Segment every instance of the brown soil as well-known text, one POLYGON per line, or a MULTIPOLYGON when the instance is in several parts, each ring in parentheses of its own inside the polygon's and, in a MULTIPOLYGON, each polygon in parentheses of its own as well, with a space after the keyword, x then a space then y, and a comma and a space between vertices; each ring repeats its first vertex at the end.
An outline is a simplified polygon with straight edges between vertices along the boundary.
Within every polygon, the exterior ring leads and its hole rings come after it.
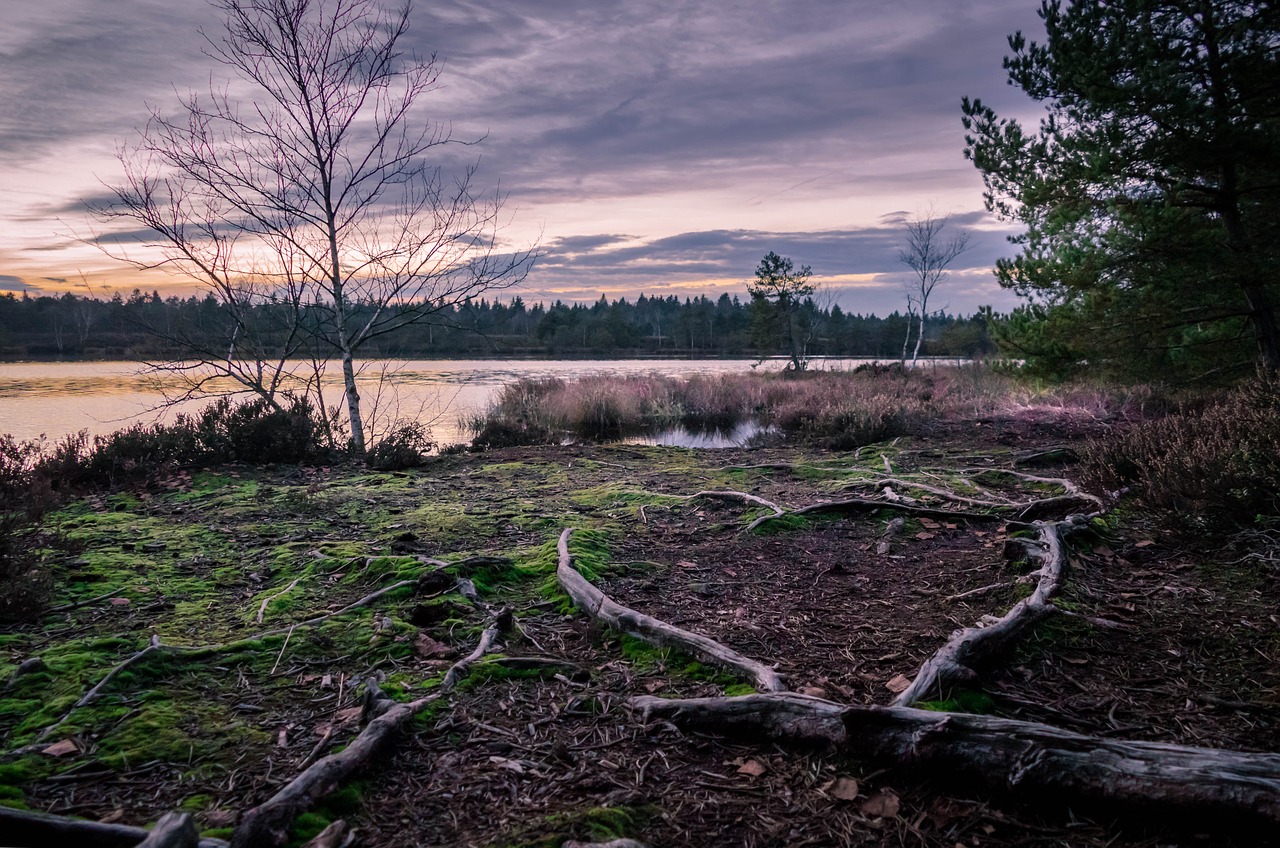
MULTIPOLYGON (((886 762, 857 762, 832 752, 683 732, 666 723, 642 724, 623 704, 630 694, 715 695, 733 680, 676 655, 648 651, 526 592, 517 611, 523 633, 505 653, 562 661, 539 675, 473 680, 417 725, 394 756, 367 777, 349 817, 368 846, 546 845, 622 831, 654 846, 922 845, 951 847, 1032 845, 1119 846, 1265 844, 1220 822, 1170 822, 1098 810, 1073 810, 1051 799, 996 797, 947 783, 946 775, 907 773, 886 762)), ((889 703, 893 678, 912 675, 955 629, 1003 612, 1027 590, 1014 584, 954 602, 949 596, 1016 579, 1018 569, 1001 556, 1007 532, 1000 524, 912 520, 881 556, 876 547, 892 514, 822 519, 759 534, 744 534, 746 507, 726 502, 580 503, 560 514, 566 493, 606 486, 682 497, 705 487, 738 488, 793 508, 834 496, 839 476, 780 468, 726 468, 831 461, 833 467, 888 460, 895 475, 937 470, 940 486, 961 467, 1009 467, 1014 452, 1076 442, 1092 429, 1086 422, 991 422, 947 428, 858 456, 789 449, 700 452, 629 447, 509 449, 450 459, 413 476, 416 500, 457 500, 478 513, 510 510, 512 499, 547 503, 543 519, 450 537, 452 550, 500 551, 545 543, 563 526, 608 526, 613 569, 598 584, 617 601, 776 665, 792 689, 848 703, 889 703)), ((1104 535, 1075 541, 1063 606, 1079 616, 1052 618, 962 706, 1100 735, 1259 751, 1280 751, 1280 592, 1273 563, 1148 527, 1141 516, 1119 514, 1104 535)), ((130 821, 152 820, 194 789, 171 784, 174 768, 31 786, 30 804, 99 818, 121 808, 130 821)), ((323 673, 359 675, 358 664, 318 658, 295 665, 292 680, 309 684, 254 690, 263 728, 313 728, 336 704, 310 681, 323 673)), ((218 810, 252 805, 294 774, 311 746, 309 739, 268 751, 245 751, 219 783, 195 788, 214 794, 218 810)), ((450 660, 419 656, 394 669, 435 674, 450 660)), ((234 680, 186 680, 217 698, 234 680)), ((417 528, 416 549, 436 555, 430 528, 417 528)), ((1072 476, 1072 466, 1057 465, 1036 473, 1072 476)), ((457 649, 447 631, 427 629, 434 639, 457 649)), ((356 521, 336 536, 362 532, 356 521)))

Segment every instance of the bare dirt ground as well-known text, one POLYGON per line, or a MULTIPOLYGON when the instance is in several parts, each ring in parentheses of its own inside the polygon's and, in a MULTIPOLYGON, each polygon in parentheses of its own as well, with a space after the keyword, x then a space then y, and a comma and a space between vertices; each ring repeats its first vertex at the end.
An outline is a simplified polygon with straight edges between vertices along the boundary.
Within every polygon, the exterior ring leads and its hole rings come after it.
MULTIPOLYGON (((681 731, 667 722, 645 723, 624 704, 631 695, 694 696, 743 692, 743 681, 674 652, 654 649, 590 623, 551 587, 547 564, 561 528, 581 528, 599 564, 596 584, 617 601, 776 665, 790 689, 845 703, 889 703, 898 676, 910 677, 954 630, 1002 613, 1027 592, 1004 553, 1009 528, 997 523, 914 519, 885 537, 894 512, 777 523, 763 532, 742 532, 755 510, 738 503, 682 499, 702 489, 737 489, 791 508, 850 494, 875 495, 866 483, 891 474, 945 488, 1049 446, 1072 445, 1097 430, 1085 421, 976 421, 848 454, 788 448, 706 451, 625 446, 509 449, 440 459, 429 468, 392 475, 233 469, 220 479, 180 479, 124 506, 137 521, 81 529, 86 550, 66 574, 135 567, 128 604, 92 603, 6 637, 7 660, 49 655, 50 679, 11 688, 0 708, 0 736, 10 752, 32 742, 38 707, 52 715, 155 631, 171 643, 202 643, 262 631, 252 620, 259 602, 300 578, 266 623, 286 626, 395 581, 392 571, 419 555, 455 562, 481 554, 509 561, 458 566, 450 575, 473 578, 486 601, 512 606, 520 624, 498 663, 481 663, 457 690, 420 716, 393 755, 298 827, 299 841, 341 815, 368 846, 558 846, 565 840, 631 836, 649 845, 1124 846, 1266 844, 1270 837, 1230 832, 1230 821, 1175 821, 1123 811, 1069 808, 1053 798, 992 795, 887 762, 858 762, 835 752, 681 731), (172 579, 112 555, 128 539, 168 543, 176 563, 172 579), (128 642, 90 660, 57 647, 123 634, 128 642), (182 547, 173 528, 194 526, 215 538, 182 547)), ((360 614, 212 660, 138 672, 48 741, 71 740, 74 753, 0 758, 7 802, 72 815, 142 824, 173 808, 189 809, 214 836, 294 776, 318 745, 342 744, 357 732, 360 680, 376 672, 400 698, 419 694, 474 643, 483 619, 444 582, 427 596, 394 595, 360 614), (173 744, 149 748, 137 737, 150 729, 173 744), (166 725, 162 706, 180 714, 166 725)), ((937 707, 1027 719, 1101 736, 1255 751, 1280 751, 1280 591, 1275 564, 1227 542, 1172 535, 1121 509, 1093 534, 1073 541, 1064 609, 971 691, 941 693, 937 707)), ((81 585, 64 578, 66 600, 85 599, 118 585, 108 576, 81 585)), ((1028 487, 982 480, 984 496, 1028 494, 1028 487)), ((1072 464, 1034 467, 1044 476, 1072 476, 1072 464)), ((924 503, 936 498, 899 488, 924 503)))

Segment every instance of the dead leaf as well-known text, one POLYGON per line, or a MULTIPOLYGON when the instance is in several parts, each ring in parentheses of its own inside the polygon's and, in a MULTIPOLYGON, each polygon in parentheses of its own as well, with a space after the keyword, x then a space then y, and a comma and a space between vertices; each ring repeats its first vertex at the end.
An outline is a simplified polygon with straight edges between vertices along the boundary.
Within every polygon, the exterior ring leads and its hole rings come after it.
POLYGON ((922 526, 928 529, 938 529, 940 525, 937 522, 927 518, 921 517, 918 520, 922 526))
POLYGON ((414 650, 420 657, 429 658, 443 657, 453 654, 453 649, 449 646, 441 643, 425 633, 419 633, 414 644, 414 650))
POLYGON ((759 777, 768 771, 768 767, 760 761, 755 759, 750 759, 745 762, 737 769, 737 773, 748 775, 754 777, 759 777))
POLYGON ((1089 658, 1067 656, 1063 656, 1062 658, 1064 662, 1074 665, 1085 665, 1089 663, 1089 658))
POLYGON ((906 690, 910 686, 911 682, 908 678, 899 673, 885 684, 886 688, 895 694, 899 694, 906 690))
POLYGON ((898 796, 891 791, 883 790, 864 801, 860 808, 863 814, 870 817, 877 817, 892 818, 897 816, 900 808, 900 802, 898 796))
POLYGON ((358 721, 364 709, 360 706, 356 706, 337 711, 335 717, 337 724, 345 724, 358 721))
POLYGON ((1134 546, 1136 548, 1143 548, 1151 546, 1155 544, 1154 540, 1149 539, 1145 539, 1135 543, 1134 546))
POLYGON ((518 774, 525 774, 525 767, 519 762, 498 756, 490 756, 488 761, 500 767, 514 772, 518 774))
POLYGON ((699 567, 696 563, 688 561, 679 561, 675 564, 679 567, 687 569, 695 569, 699 567))
POLYGON ((113 605, 120 606, 127 606, 131 604, 131 601, 127 598, 119 597, 109 599, 109 603, 113 605))
POLYGON ((815 686, 806 686, 801 688, 797 691, 800 694, 818 698, 827 698, 827 691, 823 688, 815 686))
POLYGON ((203 813, 202 817, 207 827, 212 828, 232 827, 238 821, 239 815, 238 811, 226 809, 214 809, 203 813))
POLYGON ((1104 545, 1100 545, 1093 548, 1093 553, 1108 559, 1114 558, 1115 554, 1110 548, 1104 545))
POLYGON ((935 538, 937 534, 930 532, 924 531, 920 531, 915 534, 915 538, 921 540, 927 540, 935 538))
POLYGON ((665 688, 667 684, 664 680, 658 679, 653 679, 645 682, 644 685, 645 690, 650 694, 652 694, 665 688))
POLYGON ((105 824, 109 824, 117 822, 124 818, 125 813, 122 808, 116 808, 99 819, 99 823, 105 824))
POLYGON ((73 740, 67 739, 48 746, 42 750, 42 753, 49 756, 59 757, 79 752, 79 747, 73 740))
POLYGON ((842 776, 837 778, 828 790, 829 794, 833 797, 845 801, 851 801, 856 799, 859 794, 859 786, 857 781, 852 777, 842 776))

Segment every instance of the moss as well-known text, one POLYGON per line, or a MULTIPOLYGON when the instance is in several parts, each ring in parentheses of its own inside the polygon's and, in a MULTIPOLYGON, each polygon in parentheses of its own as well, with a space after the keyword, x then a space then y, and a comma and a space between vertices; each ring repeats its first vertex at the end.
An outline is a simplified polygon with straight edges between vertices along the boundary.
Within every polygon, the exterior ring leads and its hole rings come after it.
POLYGON ((186 798, 180 803, 179 808, 181 810, 194 813, 203 811, 211 806, 213 801, 212 796, 205 794, 196 794, 186 798))
MULTIPOLYGON (((768 535, 803 530, 811 527, 811 521, 808 517, 786 514, 760 524, 753 532, 758 535, 768 535)), ((767 514, 763 512, 755 512, 750 516, 751 520, 767 514)))
POLYGON ((328 826, 333 821, 321 813, 315 812, 304 812, 295 819, 292 828, 289 842, 289 846, 300 846, 311 840, 328 826))
POLYGON ((916 702, 915 706, 919 709, 942 712, 952 712, 974 714, 987 714, 995 711, 995 702, 986 692, 966 689, 958 689, 950 693, 950 697, 942 700, 916 702))
POLYGON ((751 684, 741 683, 736 683, 724 687, 724 695, 730 697, 735 697, 756 694, 757 690, 751 684))

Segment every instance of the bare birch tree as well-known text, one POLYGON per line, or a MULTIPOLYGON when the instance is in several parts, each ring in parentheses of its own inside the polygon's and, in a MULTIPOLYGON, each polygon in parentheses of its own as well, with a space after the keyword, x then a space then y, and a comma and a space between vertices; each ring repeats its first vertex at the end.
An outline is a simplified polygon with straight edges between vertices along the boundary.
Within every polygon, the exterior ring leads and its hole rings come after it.
MULTIPOLYGON (((917 362, 923 339, 930 298, 937 287, 946 279, 948 267, 956 258, 967 250, 969 245, 969 232, 961 231, 947 239, 943 234, 950 221, 950 215, 939 216, 931 208, 908 219, 906 223, 906 246, 900 251, 899 259, 911 269, 913 276, 905 284, 908 306, 907 340, 910 340, 912 309, 918 310, 916 341, 912 357, 913 364, 917 362)), ((907 346, 904 342, 903 359, 907 346)))
POLYGON ((474 188, 475 164, 450 177, 430 158, 446 145, 471 144, 454 138, 448 126, 422 116, 423 98, 436 88, 441 66, 434 56, 422 60, 400 47, 409 26, 410 5, 390 13, 373 0, 210 0, 224 15, 223 32, 206 36, 206 54, 231 71, 235 81, 181 98, 177 117, 154 108, 136 143, 120 150, 125 177, 110 203, 95 209, 101 219, 140 226, 132 236, 149 250, 107 249, 140 268, 163 267, 198 282, 219 299, 228 318, 220 342, 187 340, 195 389, 212 372, 273 403, 289 377, 289 358, 306 355, 340 359, 347 417, 354 452, 364 454, 367 440, 354 362, 365 343, 486 291, 521 281, 533 261, 533 250, 506 250, 501 246, 502 198, 481 199, 474 188))

